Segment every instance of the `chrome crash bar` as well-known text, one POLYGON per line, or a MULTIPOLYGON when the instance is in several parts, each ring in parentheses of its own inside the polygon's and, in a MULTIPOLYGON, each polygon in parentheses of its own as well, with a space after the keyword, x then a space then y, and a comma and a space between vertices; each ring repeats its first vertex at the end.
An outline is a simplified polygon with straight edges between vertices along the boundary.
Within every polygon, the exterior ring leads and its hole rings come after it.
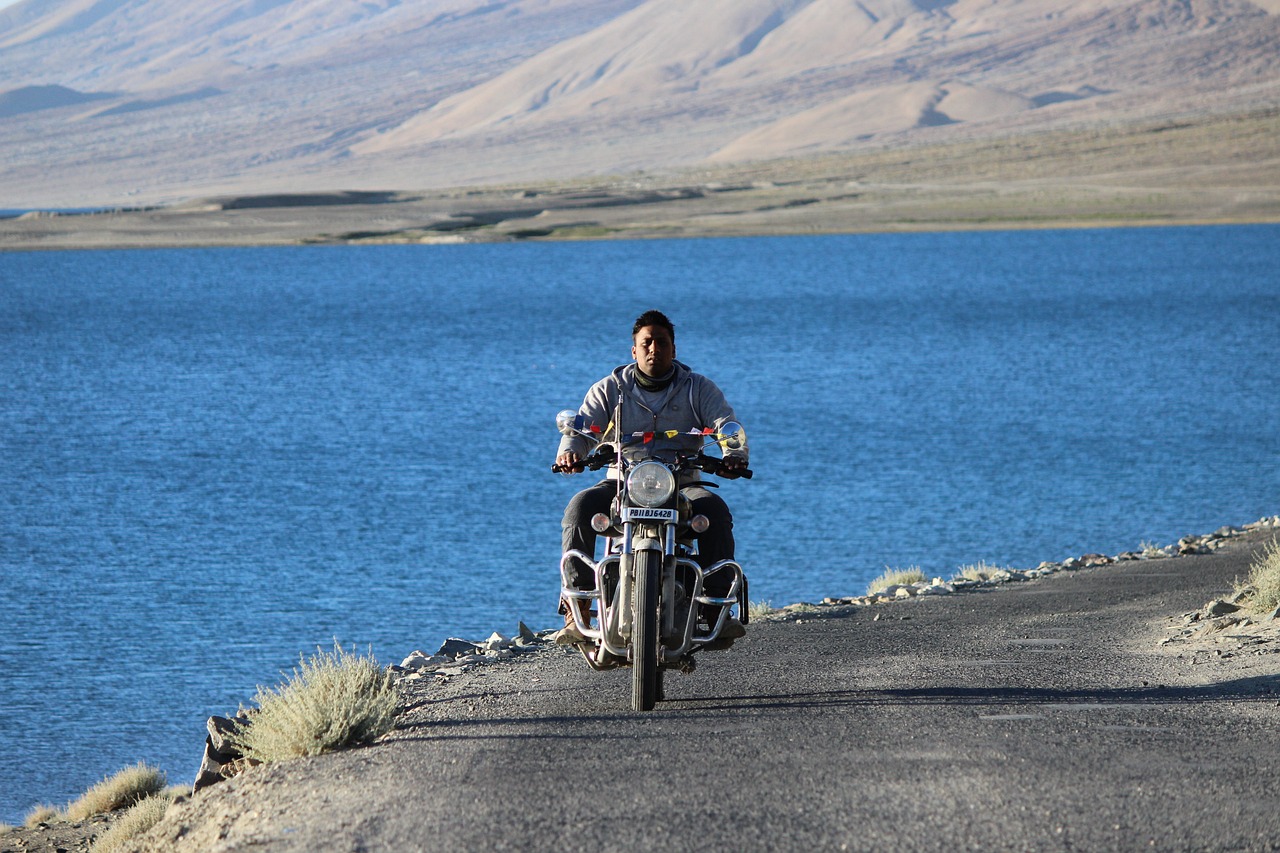
MULTIPOLYGON (((600 650, 621 659, 626 659, 631 617, 629 596, 630 585, 621 578, 620 554, 610 554, 597 562, 579 550, 569 550, 562 555, 560 566, 562 584, 561 595, 567 603, 586 601, 595 605, 597 615, 594 628, 589 617, 584 618, 580 608, 571 606, 570 611, 577 629, 587 638, 595 641, 600 650), (595 588, 587 591, 571 584, 569 561, 576 558, 589 567, 595 576, 595 588), (616 571, 616 592, 611 603, 606 601, 602 593, 605 588, 606 573, 612 569, 616 571)), ((675 565, 690 570, 694 579, 694 587, 687 598, 692 604, 720 607, 718 617, 705 633, 697 633, 697 606, 687 607, 683 626, 665 636, 661 653, 664 662, 674 662, 698 647, 715 642, 723 628, 733 606, 742 610, 743 570, 735 560, 721 560, 705 570, 693 559, 678 558, 675 565), (704 593, 707 577, 723 571, 731 571, 732 579, 726 596, 714 597, 704 593), (673 645, 677 636, 679 645, 673 645)))

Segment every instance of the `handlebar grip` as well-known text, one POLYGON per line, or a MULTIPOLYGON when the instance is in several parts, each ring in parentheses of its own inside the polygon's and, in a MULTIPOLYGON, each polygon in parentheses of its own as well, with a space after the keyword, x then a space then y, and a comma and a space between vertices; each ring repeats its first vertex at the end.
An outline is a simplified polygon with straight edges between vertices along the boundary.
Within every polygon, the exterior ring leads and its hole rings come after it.
POLYGON ((551 467, 552 473, 577 472, 585 471, 589 469, 595 471, 609 464, 612 460, 612 454, 605 454, 595 453, 585 458, 579 459, 578 463, 572 466, 564 466, 554 463, 551 467))

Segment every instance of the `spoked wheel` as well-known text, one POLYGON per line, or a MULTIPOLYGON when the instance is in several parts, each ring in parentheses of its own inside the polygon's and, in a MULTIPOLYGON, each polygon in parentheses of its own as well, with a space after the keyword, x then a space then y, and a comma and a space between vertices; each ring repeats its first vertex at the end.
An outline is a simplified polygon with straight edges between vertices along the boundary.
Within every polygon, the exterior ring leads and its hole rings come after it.
POLYGON ((659 622, 659 605, 661 554, 652 550, 640 550, 633 555, 633 564, 635 573, 632 622, 632 706, 635 711, 652 710, 661 693, 659 662, 660 637, 659 622))

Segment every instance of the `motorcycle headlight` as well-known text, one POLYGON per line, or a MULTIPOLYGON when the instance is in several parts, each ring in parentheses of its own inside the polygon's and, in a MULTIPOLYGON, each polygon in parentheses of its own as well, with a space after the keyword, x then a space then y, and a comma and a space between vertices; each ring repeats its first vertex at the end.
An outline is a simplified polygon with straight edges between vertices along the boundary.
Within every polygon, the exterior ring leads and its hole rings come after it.
POLYGON ((638 505, 646 507, 657 507, 667 503, 676 491, 676 480, 674 474, 662 462, 646 461, 635 466, 627 476, 628 496, 638 505))

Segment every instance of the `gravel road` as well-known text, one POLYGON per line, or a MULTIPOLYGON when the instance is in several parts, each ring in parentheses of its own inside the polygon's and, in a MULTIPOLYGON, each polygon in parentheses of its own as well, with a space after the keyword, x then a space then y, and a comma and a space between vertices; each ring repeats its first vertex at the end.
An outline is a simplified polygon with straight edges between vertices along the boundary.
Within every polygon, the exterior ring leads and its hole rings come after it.
POLYGON ((1182 627, 1182 614, 1226 593, 1274 531, 1240 537, 1215 554, 1116 564, 987 589, 754 625, 732 651, 703 655, 696 674, 667 676, 669 700, 647 715, 628 711, 629 672, 592 673, 573 652, 556 648, 452 678, 407 682, 409 708, 395 734, 372 747, 250 771, 174 808, 147 845, 154 850, 673 850, 1273 850, 1280 847, 1280 775, 1273 746, 1280 741, 1280 641, 1160 644, 1182 627))

